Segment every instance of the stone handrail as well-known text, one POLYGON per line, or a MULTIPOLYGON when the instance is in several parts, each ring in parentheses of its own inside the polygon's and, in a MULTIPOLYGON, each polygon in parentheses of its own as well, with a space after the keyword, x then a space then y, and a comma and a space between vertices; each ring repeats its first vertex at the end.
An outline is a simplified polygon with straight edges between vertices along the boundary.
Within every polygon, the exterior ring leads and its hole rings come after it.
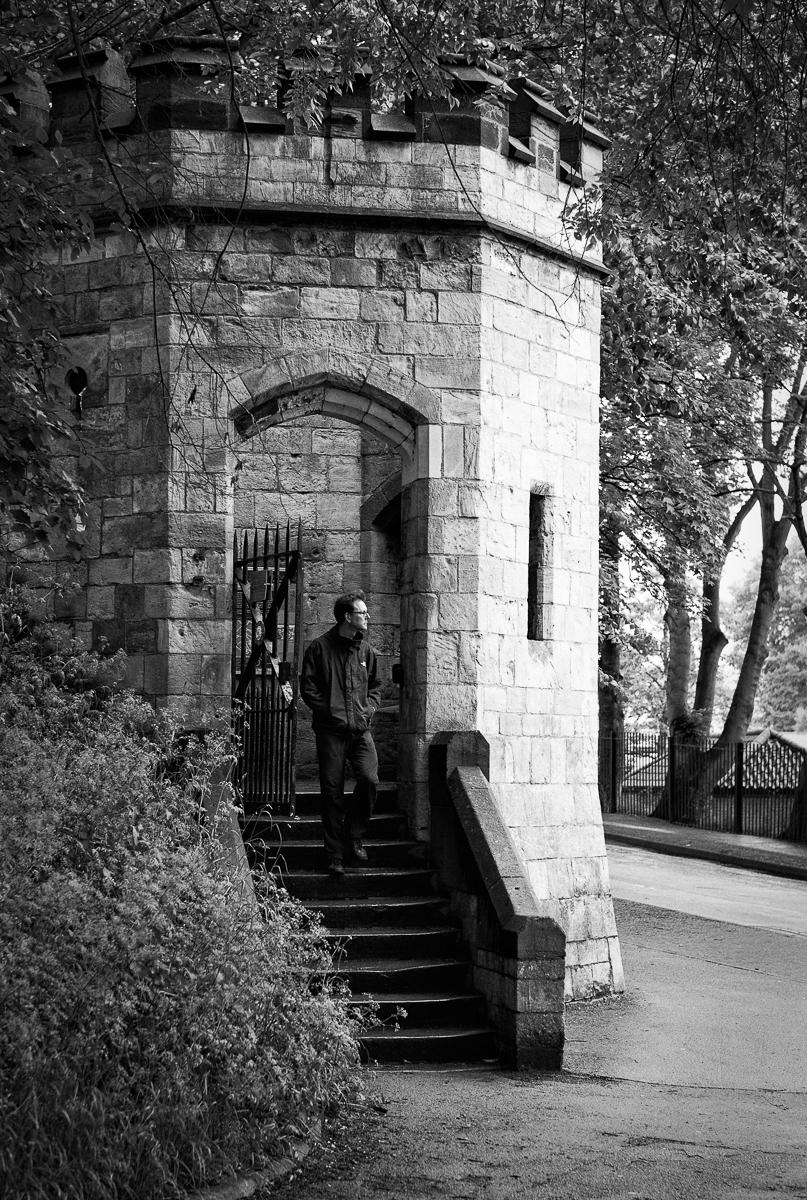
POLYGON ((462 923, 463 936, 471 949, 474 985, 486 996, 489 1017, 498 1034, 502 1059, 517 1069, 558 1069, 562 1066, 564 1031, 565 934, 558 924, 541 912, 513 837, 503 820, 484 770, 487 744, 480 734, 441 735, 431 747, 430 785, 432 817, 431 844, 433 861, 441 883, 449 894, 452 910, 462 923))

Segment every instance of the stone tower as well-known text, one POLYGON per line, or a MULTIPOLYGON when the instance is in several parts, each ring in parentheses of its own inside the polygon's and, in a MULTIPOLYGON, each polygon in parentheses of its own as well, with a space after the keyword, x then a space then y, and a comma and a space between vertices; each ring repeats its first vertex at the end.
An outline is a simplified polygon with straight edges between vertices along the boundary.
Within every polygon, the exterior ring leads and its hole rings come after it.
MULTIPOLYGON (((110 51, 96 51, 88 68, 108 151, 126 179, 136 233, 116 233, 113 211, 97 213, 95 242, 85 257, 61 264, 67 343, 89 380, 81 419, 102 464, 89 475, 88 553, 67 611, 87 637, 127 648, 130 683, 195 724, 229 703, 231 549, 234 532, 277 519, 302 519, 307 545, 307 621, 309 635, 327 625, 334 592, 363 585, 375 620, 383 672, 400 657, 399 776, 412 827, 425 839, 429 833, 427 749, 437 733, 476 730, 489 745, 488 777, 501 817, 513 835, 541 909, 565 931, 567 993, 579 997, 622 990, 622 978, 597 793, 597 620, 598 378, 601 260, 571 239, 562 219, 581 182, 599 171, 604 138, 589 124, 571 124, 529 80, 510 85, 492 69, 453 65, 457 108, 415 99, 405 113, 374 113, 364 84, 331 105, 320 130, 300 131, 272 107, 240 107, 205 88, 206 73, 224 62, 222 46, 197 38, 150 45, 127 67, 110 51)), ((67 60, 52 90, 52 120, 68 145, 91 133, 82 80, 67 60)))

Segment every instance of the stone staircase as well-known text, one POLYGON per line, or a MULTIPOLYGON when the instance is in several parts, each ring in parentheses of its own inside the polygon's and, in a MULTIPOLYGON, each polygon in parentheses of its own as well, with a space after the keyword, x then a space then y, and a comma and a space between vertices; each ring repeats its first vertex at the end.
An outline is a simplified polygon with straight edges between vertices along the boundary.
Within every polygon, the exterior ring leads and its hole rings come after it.
POLYGON ((456 926, 448 914, 446 901, 435 890, 433 873, 426 860, 426 845, 410 839, 394 786, 382 784, 367 840, 368 865, 347 870, 342 879, 328 875, 322 842, 318 791, 298 790, 296 817, 272 820, 269 815, 247 811, 243 832, 251 861, 277 873, 288 892, 321 914, 334 944, 336 965, 349 984, 355 1004, 378 1003, 378 1023, 362 1037, 364 1055, 372 1062, 474 1062, 494 1060, 497 1055, 495 1034, 486 1021, 484 999, 471 985, 471 963, 456 926))

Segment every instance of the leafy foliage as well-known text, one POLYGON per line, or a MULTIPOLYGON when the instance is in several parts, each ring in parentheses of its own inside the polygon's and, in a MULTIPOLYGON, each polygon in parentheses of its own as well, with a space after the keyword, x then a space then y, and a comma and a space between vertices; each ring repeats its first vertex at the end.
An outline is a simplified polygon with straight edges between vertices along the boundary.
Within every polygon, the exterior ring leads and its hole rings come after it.
POLYGON ((28 630, 19 594, 3 601, 0 707, 0 1190, 21 1200, 50 1196, 100 1200, 175 1196, 277 1154, 354 1090, 357 1053, 346 1005, 329 976, 330 958, 316 919, 267 880, 258 909, 215 862, 210 832, 199 825, 200 799, 226 747, 219 740, 183 748, 179 765, 174 731, 147 706, 115 688, 123 663, 87 653, 51 625, 28 630))
MULTIPOLYGON (((793 523, 801 533, 807 412, 804 351, 807 311, 806 117, 803 64, 807 58, 807 28, 797 6, 787 0, 728 5, 705 0, 628 0, 617 7, 597 0, 572 10, 561 64, 569 91, 595 110, 615 142, 601 184, 577 211, 580 231, 602 236, 606 261, 614 270, 603 308, 603 514, 608 525, 621 527, 621 550, 662 605, 671 581, 701 578, 708 620, 718 621, 721 564, 750 511, 760 508, 768 573, 758 595, 774 597, 782 540, 793 523)), ((772 609, 758 605, 726 727, 736 739, 748 727, 772 609)), ((705 628, 695 704, 711 714, 722 634, 705 628)), ((606 613, 605 636, 620 622, 606 613)))
POLYGON ((605 296, 603 355, 604 436, 604 505, 620 514, 629 541, 668 567, 671 555, 709 575, 719 564, 732 511, 754 488, 748 468, 775 452, 786 473, 793 441, 766 446, 772 420, 786 416, 786 399, 765 413, 764 388, 800 390, 799 365, 807 312, 807 226, 803 188, 805 116, 798 84, 788 85, 792 63, 805 55, 805 28, 790 3, 768 0, 746 16, 742 8, 685 0, 668 7, 634 0, 616 14, 611 5, 587 5, 579 50, 571 62, 572 83, 589 97, 615 141, 603 182, 601 230, 614 281, 605 296))
POLYGON ((517 0, 501 0, 469 6, 461 0, 430 0, 414 5, 405 0, 338 0, 334 3, 287 0, 268 6, 259 0, 193 0, 189 3, 164 6, 141 0, 123 7, 114 0, 98 0, 77 8, 70 0, 49 5, 45 0, 33 0, 9 22, 8 61, 15 69, 22 63, 39 68, 58 53, 84 51, 104 40, 131 53, 142 42, 178 34, 226 38, 230 49, 226 84, 240 97, 274 98, 282 83, 288 111, 306 120, 320 118, 328 94, 352 91, 357 77, 370 73, 376 97, 387 98, 419 90, 432 95, 448 95, 448 83, 439 63, 447 56, 455 54, 469 61, 498 56, 514 63, 522 61, 542 24, 555 25, 532 4, 517 0))

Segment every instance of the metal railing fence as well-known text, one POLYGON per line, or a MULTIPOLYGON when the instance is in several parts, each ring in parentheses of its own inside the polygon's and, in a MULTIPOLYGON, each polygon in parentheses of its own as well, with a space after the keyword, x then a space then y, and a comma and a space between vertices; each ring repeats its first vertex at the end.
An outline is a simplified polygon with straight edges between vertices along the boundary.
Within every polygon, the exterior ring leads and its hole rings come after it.
POLYGON ((807 843, 807 754, 775 739, 719 745, 715 739, 684 743, 662 735, 629 732, 599 739, 599 784, 602 811, 652 817, 704 829, 747 834, 807 843))

